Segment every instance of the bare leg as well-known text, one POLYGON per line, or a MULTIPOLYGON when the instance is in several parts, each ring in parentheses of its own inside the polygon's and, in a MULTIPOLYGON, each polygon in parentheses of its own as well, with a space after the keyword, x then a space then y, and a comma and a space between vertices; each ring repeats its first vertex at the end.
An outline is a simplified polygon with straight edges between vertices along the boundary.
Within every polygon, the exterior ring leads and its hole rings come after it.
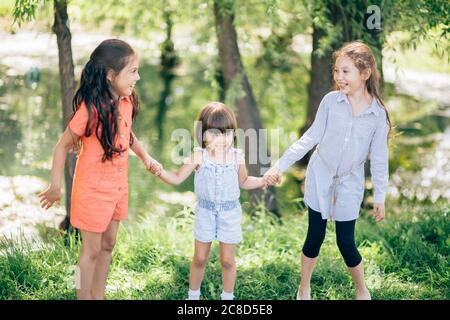
POLYGON ((191 290, 197 290, 199 289, 204 276, 204 274, 210 250, 211 243, 206 243, 195 240, 195 250, 193 258, 190 269, 189 286, 191 290))
POLYGON ((97 259, 94 275, 92 287, 92 295, 93 299, 98 300, 103 300, 106 284, 108 274, 111 261, 112 254, 116 241, 117 233, 119 228, 120 222, 116 220, 112 220, 109 225, 106 231, 102 235, 101 246, 101 250, 97 259))
POLYGON ((312 274, 317 263, 318 257, 312 258, 306 257, 302 251, 301 258, 301 280, 300 285, 298 291, 297 300, 311 300, 311 292, 310 285, 312 274))
POLYGON ((348 268, 349 271, 352 277, 355 284, 356 294, 356 300, 371 300, 371 297, 369 292, 366 286, 364 278, 364 270, 363 261, 361 261, 361 263, 357 265, 358 266, 352 268, 348 268))
POLYGON ((236 244, 228 244, 220 242, 220 259, 222 267, 222 276, 223 290, 228 293, 232 293, 233 292, 237 274, 236 269, 236 263, 235 259, 236 253, 236 244))
POLYGON ((79 280, 80 286, 77 290, 77 298, 80 300, 91 300, 92 298, 91 292, 96 262, 100 252, 101 248, 101 241, 102 233, 95 233, 81 230, 82 238, 82 246, 78 264, 79 275, 79 280))

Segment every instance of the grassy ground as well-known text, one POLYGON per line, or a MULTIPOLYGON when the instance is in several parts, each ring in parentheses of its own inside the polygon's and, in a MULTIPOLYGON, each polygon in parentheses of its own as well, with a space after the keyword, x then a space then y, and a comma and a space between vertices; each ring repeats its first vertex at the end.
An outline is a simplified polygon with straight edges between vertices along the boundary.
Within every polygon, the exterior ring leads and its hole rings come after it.
MULTIPOLYGON (((357 242, 365 263, 367 282, 374 299, 450 299, 449 266, 450 237, 449 208, 446 202, 434 204, 424 203, 399 202, 389 207, 389 219, 376 225, 364 210, 357 226, 357 242)), ((170 214, 150 214, 135 225, 121 228, 108 281, 107 299, 184 299, 187 291, 190 260, 193 252, 192 224, 194 216, 188 207, 170 214)), ((282 222, 272 219, 264 210, 254 210, 252 218, 246 213, 243 225, 244 239, 238 250, 238 276, 235 292, 237 299, 294 299, 299 277, 299 257, 307 226, 307 215, 303 208, 299 212, 284 216, 282 222)), ((20 247, 5 240, 0 243, 0 299, 75 299, 73 277, 79 246, 74 241, 65 247, 61 238, 50 237, 48 241, 38 246, 25 245, 20 247)), ((312 295, 314 299, 351 299, 355 296, 351 280, 335 243, 333 224, 329 224, 327 234, 312 283, 312 295)), ((218 259, 218 244, 213 247, 202 288, 203 299, 219 299, 221 288, 221 271, 218 259)))

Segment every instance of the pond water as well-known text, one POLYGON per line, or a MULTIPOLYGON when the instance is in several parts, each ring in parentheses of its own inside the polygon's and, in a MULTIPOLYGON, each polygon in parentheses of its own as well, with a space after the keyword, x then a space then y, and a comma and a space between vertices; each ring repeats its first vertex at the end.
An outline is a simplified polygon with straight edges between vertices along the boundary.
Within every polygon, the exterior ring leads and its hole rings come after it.
MULTIPOLYGON (((36 49, 36 57, 25 56, 20 59, 20 52, 5 51, 5 43, 0 50, 1 54, 11 53, 0 61, 0 235, 18 235, 20 231, 33 236, 39 234, 36 225, 55 227, 64 216, 63 207, 55 207, 45 212, 39 208, 38 192, 44 188, 49 180, 52 152, 62 129, 60 93, 54 53, 49 59, 53 59, 53 69, 41 61, 43 52, 36 49)), ((417 77, 416 73, 405 73, 399 76, 387 71, 386 80, 395 83, 386 99, 396 125, 397 137, 392 148, 390 191, 390 197, 435 201, 440 197, 450 200, 450 166, 449 159, 450 153, 449 98, 450 86, 447 75, 440 75, 428 84, 440 90, 427 88, 423 82, 417 80, 414 92, 407 91, 404 86, 405 79, 417 77), (406 96, 401 91, 416 97, 406 96)), ((158 136, 156 123, 156 107, 161 89, 157 65, 150 63, 150 59, 141 63, 141 79, 137 87, 141 102, 141 111, 133 129, 151 154, 170 168, 171 147, 176 143, 171 140, 170 133, 176 128, 184 128, 191 131, 193 120, 199 109, 206 101, 217 99, 217 95, 204 76, 204 68, 199 61, 190 64, 190 69, 174 81, 172 100, 163 128, 164 134, 162 148, 158 147, 158 136)), ((131 222, 151 212, 165 212, 168 204, 173 205, 191 204, 195 201, 192 192, 192 177, 177 188, 164 185, 145 171, 142 165, 135 156, 130 156, 130 171, 129 175, 130 191, 130 218, 131 222)), ((79 52, 76 61, 83 61, 83 52, 79 52)), ((75 70, 78 76, 81 64, 75 70)))

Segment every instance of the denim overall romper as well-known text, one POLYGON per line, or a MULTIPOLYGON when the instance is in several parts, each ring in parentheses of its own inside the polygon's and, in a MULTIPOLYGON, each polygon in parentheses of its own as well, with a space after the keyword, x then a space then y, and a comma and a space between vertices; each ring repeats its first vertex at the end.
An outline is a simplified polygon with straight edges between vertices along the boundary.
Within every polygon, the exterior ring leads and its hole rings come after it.
POLYGON ((240 193, 238 174, 237 154, 242 151, 234 148, 230 149, 234 156, 232 162, 228 164, 221 164, 213 162, 209 157, 207 149, 195 148, 196 151, 201 150, 203 161, 195 173, 194 183, 197 202, 195 209, 195 217, 194 236, 196 240, 208 243, 217 240, 223 243, 232 244, 239 243, 242 239, 242 230, 241 226, 242 216, 242 209, 239 201, 240 193))

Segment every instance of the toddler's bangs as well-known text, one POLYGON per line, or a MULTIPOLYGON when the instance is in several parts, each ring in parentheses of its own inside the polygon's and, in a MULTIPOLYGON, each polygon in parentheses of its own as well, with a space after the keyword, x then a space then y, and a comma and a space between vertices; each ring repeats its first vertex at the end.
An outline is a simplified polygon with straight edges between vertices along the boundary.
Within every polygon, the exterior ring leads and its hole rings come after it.
POLYGON ((213 129, 218 130, 222 133, 226 133, 228 129, 229 130, 235 130, 236 128, 234 120, 231 116, 232 115, 227 114, 226 110, 222 109, 224 110, 216 110, 218 111, 212 113, 209 117, 208 117, 203 121, 206 121, 205 126, 205 130, 209 130, 213 129))

